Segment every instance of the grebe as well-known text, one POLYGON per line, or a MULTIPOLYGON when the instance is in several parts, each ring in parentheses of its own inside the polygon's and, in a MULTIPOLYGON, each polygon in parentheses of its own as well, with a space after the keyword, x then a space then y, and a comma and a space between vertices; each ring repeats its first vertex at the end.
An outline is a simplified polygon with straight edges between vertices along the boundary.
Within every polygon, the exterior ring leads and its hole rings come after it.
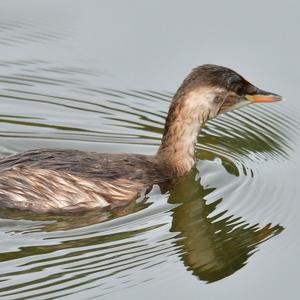
POLYGON ((143 193, 148 191, 154 184, 163 185, 167 182, 188 174, 195 164, 195 157, 194 153, 197 136, 206 121, 215 117, 219 114, 256 102, 274 102, 282 98, 278 95, 261 90, 250 83, 234 71, 225 67, 214 65, 202 65, 192 70, 183 82, 174 96, 170 106, 160 147, 155 155, 123 154, 106 154, 73 150, 43 149, 27 151, 23 153, 0 159, 0 208, 10 208, 33 211, 39 213, 57 213, 81 211, 99 208, 105 208, 109 209, 127 204, 143 193))

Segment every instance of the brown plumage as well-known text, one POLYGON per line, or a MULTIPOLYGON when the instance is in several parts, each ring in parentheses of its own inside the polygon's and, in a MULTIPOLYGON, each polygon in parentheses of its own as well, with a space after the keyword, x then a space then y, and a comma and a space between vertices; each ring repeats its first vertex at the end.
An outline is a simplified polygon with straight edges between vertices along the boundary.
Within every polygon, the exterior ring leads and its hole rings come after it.
POLYGON ((220 113, 254 102, 271 102, 281 99, 278 95, 259 90, 235 72, 227 68, 214 65, 205 65, 194 69, 184 81, 173 98, 166 121, 162 143, 156 155, 151 156, 134 154, 105 154, 72 150, 42 149, 30 151, 0 159, 0 208, 11 208, 41 212, 53 212, 58 213, 93 209, 98 208, 111 208, 126 204, 149 190, 153 184, 164 185, 168 182, 185 175, 190 171, 195 162, 194 149, 197 137, 201 128, 207 119, 212 119, 220 113))
POLYGON ((44 212, 54 212, 86 210, 99 207, 113 207, 126 204, 130 200, 138 197, 149 182, 153 184, 159 182, 161 171, 153 156, 121 154, 103 154, 73 150, 39 149, 8 157, 0 161, 0 206, 5 207, 44 212))

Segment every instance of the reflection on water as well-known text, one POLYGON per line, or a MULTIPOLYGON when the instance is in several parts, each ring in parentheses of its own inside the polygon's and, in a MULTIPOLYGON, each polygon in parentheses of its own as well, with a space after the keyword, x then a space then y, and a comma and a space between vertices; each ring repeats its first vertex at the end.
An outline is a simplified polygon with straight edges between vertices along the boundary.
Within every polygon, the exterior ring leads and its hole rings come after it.
POLYGON ((169 202, 176 204, 181 204, 173 210, 173 218, 171 231, 179 232, 180 239, 175 242, 181 246, 181 256, 184 263, 189 270, 201 280, 212 282, 222 279, 232 274, 242 267, 247 263, 247 259, 254 253, 258 245, 267 239, 279 233, 283 230, 283 226, 268 224, 262 227, 258 224, 248 224, 242 217, 231 215, 224 217, 225 211, 221 212, 214 216, 210 216, 222 200, 221 198, 212 203, 207 204, 205 198, 213 189, 211 188, 205 188, 196 180, 190 179, 178 184, 171 192, 169 202))
MULTIPOLYGON (((245 265, 260 243, 281 232, 283 228, 279 225, 268 225, 249 224, 238 216, 223 217, 224 211, 210 218, 210 214, 223 199, 219 199, 207 205, 205 198, 213 189, 204 187, 194 178, 197 174, 193 173, 173 188, 168 196, 168 203, 173 205, 171 209, 156 203, 141 204, 129 207, 121 212, 109 213, 93 212, 80 216, 47 216, 31 216, 18 212, 2 214, 2 218, 18 219, 29 218, 37 220, 55 221, 49 224, 40 223, 27 227, 11 229, 10 232, 32 235, 49 231, 61 231, 63 234, 51 235, 45 238, 55 243, 22 247, 17 251, 2 253, 0 261, 4 263, 12 261, 18 262, 18 269, 14 271, 3 272, 0 279, 4 280, 5 287, 1 288, 0 292, 3 297, 22 295, 37 295, 41 296, 53 294, 61 296, 78 291, 99 287, 106 288, 107 282, 106 277, 127 278, 126 283, 131 283, 135 280, 131 269, 143 269, 154 268, 159 270, 159 265, 167 262, 169 256, 180 256, 187 268, 200 279, 209 282, 217 281, 232 274, 245 265), (63 231, 99 223, 110 218, 133 213, 139 215, 138 211, 143 214, 132 219, 128 218, 118 224, 111 224, 117 230, 110 234, 102 233, 100 224, 80 232, 67 233, 63 231), (162 222, 163 214, 171 215, 170 229, 166 228, 170 225, 162 222), (156 230, 156 236, 153 241, 147 234, 156 230), (25 276, 32 273, 36 274, 31 280, 27 280, 25 276), (25 278, 22 284, 14 282, 16 278, 25 278), (134 229, 123 230, 131 223, 134 229), (175 236, 166 233, 166 231, 175 232, 175 236), (59 286, 61 294, 56 294, 59 286), (48 290, 49 285, 56 288, 48 290), (159 228, 165 228, 160 234, 159 228)), ((106 231, 110 226, 101 228, 106 231)), ((112 290, 120 287, 114 286, 112 290)))
MULTIPOLYGON (((93 290, 97 296, 109 294, 117 290, 141 285, 167 276, 172 279, 168 271, 172 264, 182 264, 203 282, 214 282, 233 274, 248 263, 248 258, 259 249, 259 245, 283 231, 282 225, 261 218, 259 224, 250 222, 244 214, 246 208, 255 203, 254 214, 269 206, 267 218, 272 219, 278 194, 260 189, 257 167, 268 159, 283 160, 287 158, 293 147, 292 139, 299 122, 283 103, 269 107, 261 106, 251 107, 223 116, 208 123, 199 138, 197 149, 198 163, 193 172, 170 190, 161 192, 156 186, 149 195, 126 207, 110 211, 99 211, 61 216, 34 214, 9 210, 0 212, 1 236, 3 243, 0 255, 0 296, 6 299, 55 299, 73 294, 86 296, 93 290), (290 115, 286 122, 282 121, 284 115, 290 115), (235 213, 231 212, 232 207, 236 208, 235 213)), ((0 134, 2 138, 0 153, 4 155, 38 147, 68 147, 100 151, 153 153, 159 145, 165 117, 171 97, 170 93, 157 91, 119 90, 100 87, 85 79, 95 76, 92 72, 79 67, 59 66, 42 61, 23 61, 21 72, 18 63, 5 61, 0 76, 3 87, 0 92, 0 134)))
POLYGON ((61 215, 49 214, 39 214, 33 213, 29 211, 20 211, 12 209, 2 209, 0 212, 0 217, 4 219, 21 220, 29 220, 38 222, 40 224, 40 228, 38 230, 46 231, 47 232, 52 231, 69 230, 84 227, 106 221, 111 220, 137 212, 148 207, 151 203, 147 202, 147 197, 142 202, 136 203, 134 202, 124 207, 116 208, 112 210, 104 210, 106 209, 85 212, 84 214, 80 213, 74 213, 61 215))

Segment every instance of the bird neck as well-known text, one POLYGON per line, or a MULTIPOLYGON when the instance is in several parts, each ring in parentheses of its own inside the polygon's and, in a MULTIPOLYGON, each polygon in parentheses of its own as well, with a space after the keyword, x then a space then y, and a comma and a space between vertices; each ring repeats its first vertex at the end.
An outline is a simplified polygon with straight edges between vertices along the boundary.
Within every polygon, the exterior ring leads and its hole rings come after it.
POLYGON ((203 102, 198 92, 194 92, 184 93, 179 90, 174 97, 170 107, 166 121, 161 145, 156 155, 160 163, 166 170, 176 176, 182 176, 186 174, 191 170, 195 163, 195 147, 198 135, 206 120, 207 119, 203 102))

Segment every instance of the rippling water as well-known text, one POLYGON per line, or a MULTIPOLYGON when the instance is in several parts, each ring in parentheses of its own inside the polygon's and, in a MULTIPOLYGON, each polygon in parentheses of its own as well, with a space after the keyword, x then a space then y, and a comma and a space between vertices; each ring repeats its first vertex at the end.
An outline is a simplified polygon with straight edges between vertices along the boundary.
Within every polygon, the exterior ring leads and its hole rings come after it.
MULTIPOLYGON (((131 205, 108 212, 98 211, 64 216, 54 215, 36 215, 29 212, 0 211, 0 299, 97 299, 102 297, 109 299, 129 299, 133 297, 178 299, 189 293, 188 299, 197 299, 201 296, 214 299, 235 299, 233 290, 250 284, 250 289, 262 290, 257 282, 251 287, 257 277, 267 288, 274 279, 269 267, 281 260, 292 270, 297 261, 286 261, 289 255, 297 253, 300 243, 296 236, 299 205, 296 198, 297 184, 295 180, 298 162, 295 158, 299 139, 299 127, 298 106, 287 100, 277 104, 252 106, 223 115, 207 123, 198 140, 196 155, 198 159, 195 170, 170 190, 162 192, 156 187, 147 195, 131 205), (223 291, 232 296, 226 298, 223 291), (264 281, 267 276, 271 281, 264 281)), ((61 30, 62 18, 57 23, 42 16, 55 16, 51 9, 46 13, 41 10, 42 17, 30 21, 26 16, 32 13, 27 11, 19 18, 4 18, 0 23, 0 43, 8 54, 0 60, 0 157, 34 148, 72 148, 103 152, 130 152, 153 154, 159 145, 166 115, 173 93, 160 88, 144 89, 132 83, 130 88, 124 88, 114 79, 107 80, 111 76, 98 60, 97 67, 80 59, 61 59, 58 53, 56 59, 50 59, 51 54, 61 42, 67 47, 78 33, 69 26, 61 30), (37 49, 35 55, 9 54, 19 47, 24 50, 37 49)), ((284 269, 283 263, 275 267, 284 269)), ((102 25, 103 19, 94 22, 102 25)), ((284 280, 282 292, 286 291, 284 280)), ((270 298, 277 299, 275 293, 270 298)))
MULTIPOLYGON (((267 107, 253 107, 225 115, 208 123, 199 138, 197 170, 173 189, 163 194, 156 188, 137 204, 111 212, 92 212, 81 215, 63 216, 37 216, 31 213, 1 212, 1 235, 6 244, 0 257, 2 269, 0 295, 6 299, 25 299, 34 297, 52 299, 96 289, 98 295, 105 295, 125 287, 129 288, 152 280, 156 280, 168 273, 167 264, 180 261, 194 275, 204 282, 218 281, 234 273, 247 264, 248 260, 258 249, 260 244, 283 231, 284 226, 272 220, 272 214, 278 213, 277 192, 284 187, 278 185, 271 196, 260 184, 260 176, 257 169, 270 158, 279 161, 287 160, 293 146, 292 139, 298 120, 291 113, 285 103, 267 107), (271 220, 267 222, 263 216, 257 223, 248 221, 243 212, 254 208, 255 214, 266 210, 271 220), (283 112, 290 117, 287 123, 281 121, 283 112), (269 199, 262 203, 261 199, 267 192, 269 199)), ((45 62, 23 61, 24 71, 14 70, 14 62, 5 62, 12 67, 11 72, 1 76, 1 81, 6 84, 0 95, 1 101, 1 135, 4 139, 1 146, 2 155, 19 152, 29 148, 47 145, 109 151, 127 151, 152 153, 159 144, 171 94, 159 91, 117 90, 101 88, 79 79, 78 72, 71 67, 60 71, 45 62), (52 85, 51 93, 44 92, 44 86, 52 85), (22 114, 14 115, 12 111, 19 111, 22 106, 22 114), (39 76, 32 75, 30 70, 38 72, 39 76)), ((82 70, 81 74, 92 76, 88 71, 82 70)))

